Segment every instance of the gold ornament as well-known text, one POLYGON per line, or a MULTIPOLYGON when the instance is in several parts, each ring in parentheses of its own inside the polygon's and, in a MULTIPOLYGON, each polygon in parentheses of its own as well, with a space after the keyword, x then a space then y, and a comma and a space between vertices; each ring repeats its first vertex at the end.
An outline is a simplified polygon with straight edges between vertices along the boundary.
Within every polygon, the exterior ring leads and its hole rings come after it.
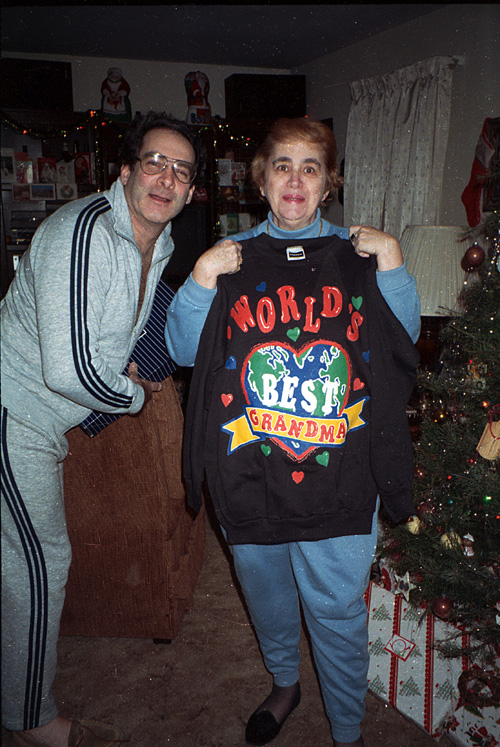
POLYGON ((452 530, 448 534, 444 533, 440 539, 441 544, 447 549, 453 549, 461 547, 461 539, 457 533, 452 530))
POLYGON ((477 452, 485 459, 494 461, 500 457, 500 421, 487 423, 477 447, 477 452))
POLYGON ((419 534, 423 527, 423 523, 418 516, 414 515, 415 516, 410 517, 407 522, 406 527, 408 531, 415 535, 419 534))

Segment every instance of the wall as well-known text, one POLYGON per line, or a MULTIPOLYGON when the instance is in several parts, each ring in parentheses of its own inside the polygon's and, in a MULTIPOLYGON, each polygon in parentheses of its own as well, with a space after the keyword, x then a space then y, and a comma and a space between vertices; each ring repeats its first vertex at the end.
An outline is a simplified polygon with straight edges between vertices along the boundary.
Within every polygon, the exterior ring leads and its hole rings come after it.
MULTIPOLYGON (((461 194, 469 180, 475 148, 485 117, 500 117, 500 6, 480 4, 454 4, 416 20, 376 35, 298 68, 294 72, 306 75, 308 111, 310 117, 321 119, 331 117, 339 147, 339 160, 344 154, 350 99, 349 82, 390 72, 427 58, 439 55, 463 55, 465 64, 456 68, 454 72, 451 118, 441 203, 440 220, 441 225, 467 225, 465 210, 460 200, 461 194)), ((342 207, 336 202, 329 207, 328 217, 335 222, 343 224, 342 207)))
MULTIPOLYGON (((192 70, 200 69, 208 75, 211 87, 209 98, 213 114, 225 117, 224 79, 234 73, 297 73, 307 75, 308 116, 321 119, 332 117, 339 148, 339 159, 343 157, 350 104, 349 81, 389 72, 435 55, 464 55, 465 65, 455 68, 449 140, 445 166, 440 221, 442 225, 465 225, 466 219, 460 196, 468 181, 476 144, 485 116, 500 116, 500 6, 481 4, 451 4, 442 9, 316 60, 293 71, 288 70, 207 65, 194 63, 169 63, 84 57, 13 54, 4 55, 38 59, 57 59, 72 62, 75 111, 83 111, 100 106, 100 87, 110 66, 119 66, 132 89, 131 98, 133 110, 163 109, 177 117, 184 119, 187 107, 183 76, 192 70)), ((329 207, 328 217, 339 225, 343 223, 343 208, 336 202, 329 207)))
POLYGON ((184 119, 187 111, 187 100, 184 84, 184 77, 188 72, 201 70, 208 76, 210 83, 209 101, 213 115, 225 116, 224 79, 233 74, 289 74, 289 70, 270 68, 254 68, 230 66, 220 66, 190 62, 182 63, 85 57, 14 53, 5 53, 4 57, 71 62, 73 86, 73 107, 75 111, 85 111, 99 108, 101 103, 100 89, 109 67, 121 67, 123 76, 131 88, 130 99, 133 113, 139 111, 146 112, 151 109, 167 112, 177 118, 184 119))

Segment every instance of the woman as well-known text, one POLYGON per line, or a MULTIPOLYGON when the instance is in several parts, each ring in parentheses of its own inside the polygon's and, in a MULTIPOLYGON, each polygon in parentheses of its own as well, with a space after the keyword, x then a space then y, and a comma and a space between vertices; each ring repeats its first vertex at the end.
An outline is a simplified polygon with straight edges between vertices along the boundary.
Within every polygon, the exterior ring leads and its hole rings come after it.
POLYGON ((190 504, 199 508, 204 471, 216 512, 228 542, 266 664, 273 677, 273 689, 250 718, 245 731, 248 744, 270 743, 300 700, 299 667, 300 603, 309 629, 325 705, 336 747, 364 745, 360 730, 367 687, 368 657, 365 592, 376 544, 377 493, 394 521, 404 520, 414 513, 410 492, 412 465, 405 406, 413 386, 417 355, 410 338, 418 338, 419 304, 413 279, 407 273, 397 240, 371 227, 354 226, 347 232, 322 219, 319 208, 338 187, 333 133, 323 124, 304 119, 277 121, 254 160, 251 175, 271 209, 266 222, 215 247, 204 254, 168 312, 166 337, 172 356, 185 365, 191 364, 210 298, 215 296, 201 337, 186 418, 185 468, 190 504))

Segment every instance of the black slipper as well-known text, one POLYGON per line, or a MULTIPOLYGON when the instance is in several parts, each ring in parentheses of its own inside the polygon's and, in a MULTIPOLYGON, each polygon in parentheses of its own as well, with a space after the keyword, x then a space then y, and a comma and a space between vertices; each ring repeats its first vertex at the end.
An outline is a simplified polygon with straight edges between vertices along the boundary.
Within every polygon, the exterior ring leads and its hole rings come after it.
POLYGON ((301 697, 300 684, 289 710, 281 722, 279 724, 271 712, 267 710, 257 710, 252 714, 247 723, 245 733, 245 738, 247 743, 253 745, 264 745, 276 738, 288 716, 300 703, 301 697))

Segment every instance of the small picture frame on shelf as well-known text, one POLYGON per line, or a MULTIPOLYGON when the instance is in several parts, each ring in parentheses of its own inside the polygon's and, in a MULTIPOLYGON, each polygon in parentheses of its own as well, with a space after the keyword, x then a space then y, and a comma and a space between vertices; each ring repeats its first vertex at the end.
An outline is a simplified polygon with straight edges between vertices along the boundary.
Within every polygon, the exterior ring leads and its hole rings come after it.
POLYGON ((244 231, 249 230, 254 224, 254 219, 250 213, 243 212, 239 214, 239 226, 238 231, 244 231))
POLYGON ((232 162, 232 184, 236 186, 243 186, 245 181, 246 173, 246 164, 243 162, 232 162))
POLYGON ((221 232, 221 236, 225 237, 234 234, 238 233, 239 229, 239 213, 228 213, 226 214, 221 214, 220 217, 221 232))
POLYGON ((34 183, 29 185, 30 195, 30 200, 55 200, 55 185, 52 183, 34 183))
POLYGON ((74 161, 67 161, 61 160, 57 162, 57 182, 67 184, 75 184, 76 180, 75 175, 75 168, 74 161))
POLYGON ((77 187, 76 183, 71 184, 69 183, 57 183, 56 187, 57 199, 60 200, 75 200, 78 196, 77 187))
POLYGON ((15 181, 14 148, 1 148, 0 165, 1 179, 2 183, 11 183, 15 181))
POLYGON ((90 153, 81 153, 75 153, 74 165, 75 169, 75 182, 78 184, 93 184, 92 158, 90 153))
POLYGON ((239 191, 237 187, 233 186, 225 186, 220 191, 220 196, 222 201, 229 202, 238 202, 239 198, 239 191))
POLYGON ((218 177, 219 185, 220 187, 232 185, 232 163, 231 159, 217 159, 218 177))
POLYGON ((30 185, 28 184, 22 184, 12 183, 12 196, 13 202, 22 202, 31 200, 30 185))
POLYGON ((54 184, 57 180, 57 163, 55 157, 38 157, 38 180, 40 184, 54 184))
POLYGON ((30 184, 34 182, 34 177, 33 160, 26 158, 24 158, 19 160, 15 159, 15 182, 23 184, 30 184))
POLYGON ((19 263, 20 260, 24 252, 25 251, 19 251, 17 252, 13 251, 15 252, 9 252, 9 255, 11 259, 12 263, 12 268, 14 274, 17 270, 19 263))

